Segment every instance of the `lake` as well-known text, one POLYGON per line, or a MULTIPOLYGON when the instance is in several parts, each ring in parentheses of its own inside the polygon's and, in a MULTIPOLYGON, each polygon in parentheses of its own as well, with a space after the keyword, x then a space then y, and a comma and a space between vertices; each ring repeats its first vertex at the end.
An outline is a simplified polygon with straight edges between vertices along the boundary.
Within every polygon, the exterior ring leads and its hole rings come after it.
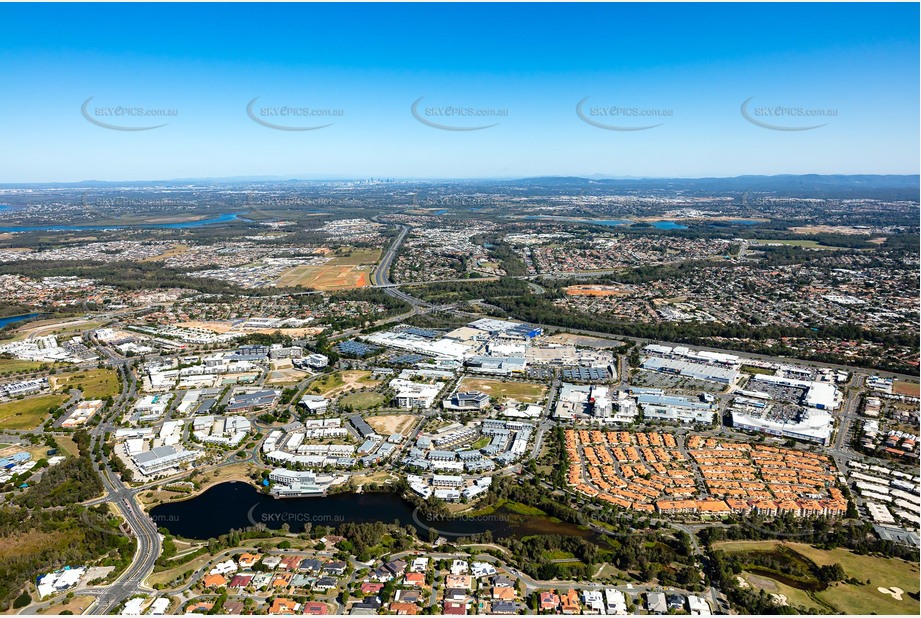
POLYGON ((677 223, 673 221, 657 221, 651 224, 655 228, 663 230, 669 230, 688 229, 688 226, 677 223))
POLYGON ((171 229, 179 229, 192 228, 215 224, 231 222, 237 220, 242 213, 226 213, 212 218, 185 222, 154 224, 120 225, 61 225, 39 226, 14 226, 0 227, 0 232, 56 231, 114 230, 135 228, 142 229, 150 228, 171 229))
POLYGON ((32 313, 28 314, 25 314, 0 318, 0 329, 7 325, 21 321, 37 317, 41 315, 40 313, 32 313))
POLYGON ((433 528, 449 539, 491 531, 494 537, 520 537, 538 534, 556 534, 566 536, 591 537, 593 533, 571 524, 556 521, 546 516, 523 515, 502 509, 488 515, 459 517, 454 519, 434 521, 422 517, 413 506, 394 493, 343 493, 322 497, 279 499, 261 493, 248 483, 230 482, 219 484, 188 500, 158 505, 151 509, 150 516, 158 527, 166 528, 172 535, 193 539, 206 539, 219 536, 230 531, 262 524, 271 529, 280 529, 286 522, 291 532, 303 531, 305 523, 335 527, 348 522, 358 523, 379 521, 385 523, 399 522, 414 527, 422 539, 428 539, 428 529, 433 528))

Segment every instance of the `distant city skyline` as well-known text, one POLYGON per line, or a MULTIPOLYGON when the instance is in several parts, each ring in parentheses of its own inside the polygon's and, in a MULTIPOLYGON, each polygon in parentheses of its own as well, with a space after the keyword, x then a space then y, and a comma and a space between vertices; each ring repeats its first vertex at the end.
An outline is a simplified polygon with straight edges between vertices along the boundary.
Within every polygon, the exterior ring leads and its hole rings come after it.
POLYGON ((377 5, 17 5, 3 4, 0 13, 5 29, 0 65, 6 95, 0 102, 0 183, 157 180, 248 177, 323 179, 500 179, 542 176, 689 178, 789 174, 918 174, 920 166, 918 4, 574 5, 377 5))

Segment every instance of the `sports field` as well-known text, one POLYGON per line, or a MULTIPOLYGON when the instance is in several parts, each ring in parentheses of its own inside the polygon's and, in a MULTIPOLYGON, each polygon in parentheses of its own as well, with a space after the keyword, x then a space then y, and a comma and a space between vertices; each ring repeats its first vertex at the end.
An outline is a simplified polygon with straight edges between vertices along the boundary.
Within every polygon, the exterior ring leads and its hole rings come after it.
POLYGON ((296 266, 284 272, 276 281, 275 286, 280 287, 300 286, 321 291, 349 289, 369 286, 371 269, 380 259, 381 253, 380 249, 354 249, 347 255, 334 256, 328 261, 321 265, 310 265, 296 266))

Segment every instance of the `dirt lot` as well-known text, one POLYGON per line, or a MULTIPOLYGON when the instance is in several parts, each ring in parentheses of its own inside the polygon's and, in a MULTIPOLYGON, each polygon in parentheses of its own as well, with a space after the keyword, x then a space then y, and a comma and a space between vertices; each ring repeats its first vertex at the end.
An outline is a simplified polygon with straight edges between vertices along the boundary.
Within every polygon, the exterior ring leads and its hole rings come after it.
POLYGON ((404 436, 408 436, 414 426, 420 417, 408 414, 399 414, 395 415, 386 415, 369 417, 364 420, 380 435, 384 436, 388 436, 394 433, 399 433, 404 436))
POLYGON ((921 396, 921 386, 917 383, 898 381, 894 381, 893 386, 893 393, 898 394, 916 397, 921 396))
POLYGON ((545 338, 546 343, 556 343, 566 345, 571 345, 603 349, 615 348, 621 346, 622 342, 616 340, 573 334, 561 333, 545 338))
POLYGON ((510 398, 523 403, 536 403, 542 400, 548 391, 546 385, 511 381, 505 382, 498 380, 467 377, 458 386, 459 391, 479 391, 501 400, 510 398))

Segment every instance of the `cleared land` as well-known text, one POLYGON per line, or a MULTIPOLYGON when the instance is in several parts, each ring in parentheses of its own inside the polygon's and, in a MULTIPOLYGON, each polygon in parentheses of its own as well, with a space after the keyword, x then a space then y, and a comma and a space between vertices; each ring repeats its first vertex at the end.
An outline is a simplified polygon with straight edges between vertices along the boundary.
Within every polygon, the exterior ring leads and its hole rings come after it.
POLYGON ((895 381, 893 384, 893 393, 916 397, 921 396, 921 384, 901 381, 895 381))
POLYGON ((276 281, 275 286, 282 287, 301 286, 322 291, 347 289, 365 287, 370 284, 370 267, 376 264, 380 259, 381 253, 380 249, 354 249, 347 255, 333 257, 324 264, 315 266, 307 265, 295 267, 284 272, 276 281))
POLYGON ((368 417, 364 420, 380 435, 387 436, 394 433, 399 433, 406 437, 409 434, 419 417, 407 414, 400 414, 396 415, 385 415, 368 417))
POLYGON ((546 385, 511 381, 505 382, 498 380, 479 378, 464 378, 457 389, 461 391, 479 391, 501 400, 512 399, 524 403, 536 403, 542 400, 548 391, 546 385))
POLYGON ((159 255, 141 260, 141 262, 155 262, 160 261, 183 254, 189 250, 189 246, 185 244, 179 243, 174 245, 159 255))
POLYGON ((714 544, 714 548, 730 552, 752 550, 768 551, 781 545, 791 549, 821 566, 840 563, 848 578, 854 578, 865 583, 858 585, 839 583, 815 594, 816 599, 834 608, 841 614, 909 614, 918 615, 921 606, 917 600, 919 591, 919 566, 902 560, 872 556, 860 556, 846 549, 822 550, 803 543, 789 543, 778 541, 729 541, 714 544), (886 588, 898 587, 907 593, 899 600, 879 591, 879 587, 886 588))
POLYGON ((52 376, 48 379, 55 390, 69 390, 75 388, 80 390, 86 399, 103 399, 109 396, 116 396, 120 391, 116 371, 112 369, 93 369, 77 373, 52 376))
POLYGON ((546 342, 594 348, 605 349, 620 347, 624 343, 616 340, 589 336, 564 333, 560 333, 546 338, 546 342))
POLYGON ((50 409, 59 406, 67 400, 67 396, 50 394, 0 404, 0 429, 33 429, 42 423, 50 409))
POLYGON ((287 385, 296 384, 308 376, 307 372, 301 370, 290 368, 278 369, 269 372, 266 380, 266 384, 272 384, 287 385))
POLYGON ((376 406, 380 406, 386 403, 386 399, 382 394, 371 391, 361 391, 345 395, 339 402, 339 406, 348 406, 355 410, 366 410, 376 406))
POLYGON ((842 247, 837 247, 819 244, 817 241, 811 240, 779 239, 755 239, 752 243, 763 245, 779 245, 796 246, 806 248, 828 250, 840 250, 842 247))

